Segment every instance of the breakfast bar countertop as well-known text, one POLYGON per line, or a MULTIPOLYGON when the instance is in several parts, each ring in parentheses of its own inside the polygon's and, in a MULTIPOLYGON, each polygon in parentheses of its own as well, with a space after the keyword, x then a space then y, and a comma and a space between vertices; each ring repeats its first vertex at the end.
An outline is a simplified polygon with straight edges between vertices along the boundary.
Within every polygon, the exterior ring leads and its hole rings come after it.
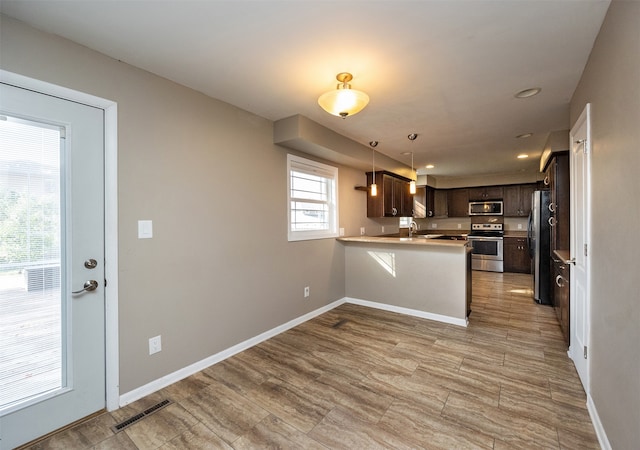
POLYGON ((409 237, 362 236, 344 237, 340 237, 336 239, 342 242, 349 243, 388 244, 413 245, 416 246, 434 246, 463 247, 468 246, 468 241, 464 240, 443 240, 427 238, 423 235, 415 235, 417 236, 409 237))

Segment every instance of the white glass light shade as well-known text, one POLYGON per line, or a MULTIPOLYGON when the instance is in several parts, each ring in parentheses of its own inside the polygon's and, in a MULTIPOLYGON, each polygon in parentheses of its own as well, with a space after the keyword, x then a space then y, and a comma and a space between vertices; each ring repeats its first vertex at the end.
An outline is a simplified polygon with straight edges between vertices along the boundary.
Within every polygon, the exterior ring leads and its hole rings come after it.
POLYGON ((318 98, 318 104, 327 112, 333 115, 344 118, 348 116, 356 114, 366 107, 369 101, 369 97, 366 93, 338 85, 338 89, 324 93, 318 98))
POLYGON ((374 184, 371 184, 371 196, 373 197, 377 196, 377 186, 374 182, 374 184))
POLYGON ((415 194, 416 192, 416 183, 415 181, 411 181, 410 184, 410 194, 415 194))

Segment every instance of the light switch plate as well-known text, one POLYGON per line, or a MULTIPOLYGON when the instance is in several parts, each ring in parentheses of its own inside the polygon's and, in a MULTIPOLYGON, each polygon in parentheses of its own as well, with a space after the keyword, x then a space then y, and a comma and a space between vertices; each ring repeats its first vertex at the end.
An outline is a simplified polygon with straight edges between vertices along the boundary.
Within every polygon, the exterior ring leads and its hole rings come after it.
POLYGON ((138 223, 138 238, 141 239, 148 239, 153 237, 152 221, 150 220, 139 220, 138 223))

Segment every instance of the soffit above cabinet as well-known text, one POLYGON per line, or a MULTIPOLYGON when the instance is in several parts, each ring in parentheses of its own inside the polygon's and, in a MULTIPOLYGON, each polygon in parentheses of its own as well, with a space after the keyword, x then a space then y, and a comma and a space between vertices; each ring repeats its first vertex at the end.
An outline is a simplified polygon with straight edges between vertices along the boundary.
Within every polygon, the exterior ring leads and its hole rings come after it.
MULTIPOLYGON (((373 158, 372 149, 337 133, 301 115, 294 115, 274 122, 273 136, 274 144, 293 149, 337 163, 370 172, 373 168, 373 158)), ((385 170, 410 179, 416 179, 410 167, 376 151, 375 156, 375 170, 385 170)))

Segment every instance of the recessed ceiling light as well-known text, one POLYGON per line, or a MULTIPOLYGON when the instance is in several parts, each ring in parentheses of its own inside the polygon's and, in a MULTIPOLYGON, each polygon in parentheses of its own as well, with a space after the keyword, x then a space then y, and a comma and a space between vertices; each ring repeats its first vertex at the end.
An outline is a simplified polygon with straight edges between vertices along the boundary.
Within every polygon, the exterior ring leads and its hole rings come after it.
POLYGON ((401 155, 407 156, 412 154, 412 152, 402 152, 401 155))
POLYGON ((424 167, 427 169, 433 169, 435 166, 433 164, 429 164, 424 167))
POLYGON ((516 136, 517 139, 528 138, 534 135, 533 134, 533 133, 528 132, 530 133, 524 133, 516 136))
POLYGON ((515 94, 516 99, 517 98, 528 98, 536 95, 541 92, 542 89, 538 87, 534 88, 531 88, 523 90, 515 94))
POLYGON ((529 155, 527 154, 520 154, 516 157, 519 159, 525 159, 529 157, 529 155))

